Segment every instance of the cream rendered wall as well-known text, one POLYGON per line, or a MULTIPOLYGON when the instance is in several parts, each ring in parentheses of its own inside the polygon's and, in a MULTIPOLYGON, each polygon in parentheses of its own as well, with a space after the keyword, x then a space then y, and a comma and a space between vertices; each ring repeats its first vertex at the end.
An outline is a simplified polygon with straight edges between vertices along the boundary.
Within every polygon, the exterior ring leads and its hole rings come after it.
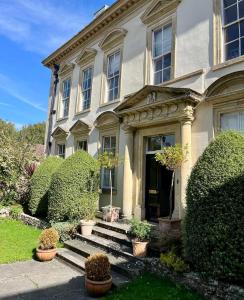
MULTIPOLYGON (((227 74, 235 71, 244 69, 244 63, 240 63, 223 68, 213 70, 213 0, 182 0, 177 9, 176 45, 175 54, 176 58, 175 69, 175 77, 177 81, 168 82, 168 86, 179 87, 187 87, 202 93, 217 79, 227 74), (192 75, 189 73, 200 71, 192 75)), ((142 88, 144 84, 147 35, 147 28, 141 21, 140 17, 152 1, 144 1, 146 5, 112 27, 126 29, 128 32, 124 39, 123 48, 123 58, 121 80, 120 100, 122 101, 125 96, 137 91, 142 88)), ((99 132, 94 126, 94 122, 99 114, 105 111, 112 110, 119 104, 113 103, 100 107, 101 97, 102 78, 104 59, 104 54, 98 45, 106 32, 89 44, 83 46, 93 48, 97 50, 97 54, 94 62, 94 73, 92 90, 91 105, 90 111, 85 113, 75 114, 76 101, 79 96, 77 93, 80 73, 80 68, 77 64, 73 70, 72 79, 72 86, 70 102, 69 118, 54 122, 53 130, 56 126, 61 126, 68 132, 72 125, 79 119, 91 125, 92 127, 89 137, 88 152, 94 156, 97 154, 99 142, 99 132)), ((195 114, 195 119, 192 126, 192 162, 194 164, 199 156, 214 136, 213 127, 213 112, 212 105, 207 103, 202 103, 197 106, 195 114)), ((123 183, 123 166, 119 165, 117 181, 119 185, 117 193, 114 198, 115 204, 121 206, 122 201, 123 183)), ((71 155, 74 151, 74 137, 69 134, 66 143, 66 156, 71 155)), ((123 156, 125 147, 123 130, 120 129, 119 150, 119 154, 123 156)), ((79 49, 73 56, 68 58, 68 62, 73 62, 82 49, 79 49)), ((105 205, 108 200, 108 195, 103 195, 100 202, 105 205)), ((55 145, 53 142, 52 153, 55 154, 55 145)), ((57 110, 58 95, 54 104, 57 110)))

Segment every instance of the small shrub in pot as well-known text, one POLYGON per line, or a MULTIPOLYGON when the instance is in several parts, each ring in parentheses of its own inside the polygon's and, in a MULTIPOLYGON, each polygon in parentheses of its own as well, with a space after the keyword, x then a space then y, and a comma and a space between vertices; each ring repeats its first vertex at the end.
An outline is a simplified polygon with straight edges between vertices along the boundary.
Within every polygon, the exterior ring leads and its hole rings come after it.
POLYGON ((108 258, 105 254, 99 253, 96 254, 89 257, 88 258, 85 263, 85 271, 86 275, 85 280, 85 285, 87 290, 90 295, 96 296, 100 296, 105 294, 111 289, 112 283, 112 278, 110 274, 111 267, 108 258))
POLYGON ((43 230, 39 238, 39 246, 36 250, 36 254, 39 260, 42 261, 47 261, 52 260, 55 256, 57 251, 56 248, 57 244, 59 240, 59 235, 57 231, 53 228, 51 228, 43 230))
POLYGON ((94 226, 96 222, 94 220, 95 218, 98 205, 98 203, 97 198, 93 197, 90 197, 89 199, 89 195, 85 197, 80 201, 81 211, 81 219, 80 223, 81 227, 81 234, 85 236, 87 236, 91 235, 93 226, 94 226))
POLYGON ((145 257, 147 254, 147 249, 151 233, 152 226, 146 221, 140 221, 136 219, 132 219, 131 221, 131 225, 130 234, 132 236, 133 254, 134 256, 139 257, 145 257))

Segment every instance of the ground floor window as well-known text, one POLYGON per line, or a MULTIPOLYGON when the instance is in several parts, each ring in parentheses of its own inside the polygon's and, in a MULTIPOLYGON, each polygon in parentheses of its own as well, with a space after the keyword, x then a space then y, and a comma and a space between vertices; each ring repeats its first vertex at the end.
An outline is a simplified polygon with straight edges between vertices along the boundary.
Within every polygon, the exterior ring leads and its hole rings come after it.
POLYGON ((65 144, 58 144, 57 147, 57 155, 62 158, 65 158, 65 144))
POLYGON ((87 151, 88 149, 87 140, 80 140, 82 141, 78 141, 77 144, 77 148, 75 149, 80 150, 87 151))
POLYGON ((221 114, 220 119, 220 123, 221 131, 234 130, 244 134, 244 111, 239 111, 241 112, 235 112, 225 113, 221 114))
MULTIPOLYGON (((111 153, 111 152, 115 154, 116 152, 116 136, 104 136, 102 142, 102 151, 105 152, 111 153)), ((101 185, 103 189, 107 189, 110 188, 110 170, 103 168, 101 172, 101 185)), ((111 170, 112 182, 112 186, 114 189, 115 185, 115 168, 111 170)))

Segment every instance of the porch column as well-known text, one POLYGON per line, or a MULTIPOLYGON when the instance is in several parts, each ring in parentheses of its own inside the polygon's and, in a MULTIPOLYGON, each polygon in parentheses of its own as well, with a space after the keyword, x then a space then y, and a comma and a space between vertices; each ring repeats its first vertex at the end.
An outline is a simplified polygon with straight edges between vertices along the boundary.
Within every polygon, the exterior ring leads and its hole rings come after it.
POLYGON ((182 218, 184 217, 186 205, 186 189, 189 176, 190 176, 192 164, 192 160, 191 156, 192 148, 191 146, 192 142, 192 127, 193 117, 189 117, 184 119, 181 121, 181 141, 182 145, 185 155, 185 159, 181 167, 181 200, 179 210, 179 217, 182 218))
POLYGON ((132 184, 133 178, 132 164, 133 156, 133 129, 130 127, 126 127, 124 126, 122 127, 125 133, 125 140, 124 161, 124 165, 123 186, 123 213, 124 217, 130 219, 132 216, 132 196, 133 182, 132 184))

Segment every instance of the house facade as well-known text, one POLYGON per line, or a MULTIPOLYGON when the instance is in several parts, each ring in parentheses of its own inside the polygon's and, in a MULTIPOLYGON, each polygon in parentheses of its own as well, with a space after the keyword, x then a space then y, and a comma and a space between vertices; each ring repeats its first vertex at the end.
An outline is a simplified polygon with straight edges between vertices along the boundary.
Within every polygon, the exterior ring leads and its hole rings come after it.
MULTIPOLYGON (((233 129, 244 133, 244 0, 119 0, 101 13, 75 36, 43 61, 44 65, 52 70, 46 137, 46 151, 48 155, 58 155, 66 158, 79 149, 87 150, 95 158, 101 150, 117 153, 122 161, 112 173, 114 205, 121 207, 124 216, 129 218, 133 215, 139 218, 153 221, 169 215, 169 196, 171 173, 155 161, 154 154, 165 147, 179 143, 186 149, 186 158, 182 166, 176 173, 174 187, 174 218, 183 218, 185 209, 185 190, 191 169, 208 144, 220 131, 233 129)), ((101 170, 101 186, 100 207, 109 204, 109 173, 105 170, 101 170)))

